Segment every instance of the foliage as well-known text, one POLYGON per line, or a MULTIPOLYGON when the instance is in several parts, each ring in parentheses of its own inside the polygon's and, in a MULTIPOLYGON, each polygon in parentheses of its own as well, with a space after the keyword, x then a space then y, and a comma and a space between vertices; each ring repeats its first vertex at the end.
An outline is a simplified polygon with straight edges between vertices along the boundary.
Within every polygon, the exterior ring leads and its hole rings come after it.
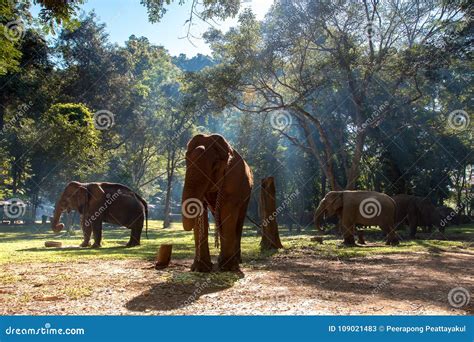
POLYGON ((48 0, 21 0, 23 1, 3 0, 0 5, 0 34, 0 76, 4 75, 9 72, 17 71, 22 57, 22 51, 18 48, 21 44, 21 39, 27 29, 26 25, 35 21, 41 27, 43 32, 52 32, 61 25, 74 27, 75 22, 74 18, 80 6, 85 0, 60 1, 48 0), (39 5, 41 8, 38 19, 34 21, 29 9, 32 5, 39 5))
MULTIPOLYGON (((418 7, 406 3, 380 2, 372 3, 362 2, 358 3, 344 2, 331 3, 309 0, 296 3, 284 1, 277 2, 263 23, 257 22, 253 14, 247 10, 240 17, 240 26, 224 34, 216 30, 210 30, 206 36, 213 49, 215 59, 221 63, 201 73, 201 78, 193 77, 207 92, 210 99, 221 108, 233 108, 252 113, 269 113, 292 122, 294 126, 276 127, 280 134, 305 151, 309 152, 324 173, 333 189, 345 188, 353 189, 361 186, 361 161, 369 147, 379 148, 384 142, 385 136, 397 136, 385 132, 383 124, 388 123, 395 130, 401 130, 406 119, 412 125, 417 121, 434 120, 449 108, 440 108, 429 112, 423 107, 428 100, 439 102, 439 94, 431 91, 432 81, 425 76, 438 73, 442 66, 445 70, 457 63, 453 57, 445 61, 443 56, 432 52, 450 36, 459 34, 459 28, 468 26, 467 13, 453 3, 426 3, 418 7), (409 20, 415 26, 423 24, 427 29, 411 31, 404 20, 409 20)), ((453 46, 453 52, 463 50, 453 46)))
MULTIPOLYGON (((105 27, 92 12, 76 20, 75 12, 82 1, 73 1, 66 4, 38 0, 0 6, 0 26, 19 19, 22 25, 19 39, 0 38, 0 85, 0 198, 21 197, 38 209, 54 202, 59 191, 71 180, 120 182, 137 190, 156 208, 153 214, 165 218, 164 227, 169 226, 170 214, 179 214, 186 143, 195 133, 221 133, 243 155, 253 170, 255 185, 248 213, 255 221, 259 218, 258 203, 260 179, 274 175, 277 187, 277 205, 282 206, 278 221, 299 230, 312 224, 312 209, 330 188, 370 189, 391 194, 403 192, 429 197, 433 202, 472 211, 472 129, 457 130, 449 125, 449 114, 459 109, 469 113, 472 126, 472 24, 467 15, 470 7, 464 2, 425 2, 418 7, 408 2, 366 2, 276 1, 264 21, 258 21, 249 10, 241 12, 239 25, 225 33, 212 29, 204 36, 212 46, 213 56, 171 56, 163 47, 152 44, 146 37, 131 36, 122 46, 111 44, 105 27), (113 124, 105 130, 94 129, 93 115, 102 111, 113 114, 113 124), (40 18, 32 18, 29 12, 32 3, 43 7, 40 18), (59 29, 54 43, 47 43, 46 33, 59 29)), ((237 1, 208 1, 192 15, 220 18, 236 14, 241 2, 237 1)), ((144 1, 153 20, 158 20, 172 1, 144 1)), ((180 4, 192 6, 191 0, 180 4)))
MULTIPOLYGON (((198 4, 194 1, 179 0, 179 5, 190 4, 190 9, 191 15, 188 21, 192 21, 193 15, 201 19, 206 20, 215 18, 224 19, 228 17, 233 17, 237 14, 242 0, 207 0, 203 2, 203 9, 201 10, 197 8, 198 4)), ((178 2, 175 0, 140 0, 141 4, 147 8, 150 22, 154 23, 160 21, 167 11, 167 6, 174 2, 178 2)))

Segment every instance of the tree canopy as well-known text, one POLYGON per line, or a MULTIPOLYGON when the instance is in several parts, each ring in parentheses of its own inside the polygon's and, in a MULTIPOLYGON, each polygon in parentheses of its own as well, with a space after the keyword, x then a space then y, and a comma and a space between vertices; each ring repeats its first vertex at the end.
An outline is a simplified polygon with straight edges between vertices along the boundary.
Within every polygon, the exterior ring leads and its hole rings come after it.
MULTIPOLYGON (((37 206, 54 200, 65 183, 72 180, 121 182, 138 191, 164 215, 166 228, 180 198, 184 165, 183 159, 187 141, 197 132, 223 134, 250 164, 257 180, 274 175, 278 199, 291 198, 281 214, 281 220, 290 224, 307 221, 313 207, 329 189, 372 189, 390 194, 407 193, 428 197, 438 204, 461 205, 472 208, 472 67, 472 24, 469 4, 464 1, 362 1, 358 2, 302 0, 298 1, 276 1, 264 20, 259 21, 250 10, 241 11, 238 25, 225 33, 212 28, 204 35, 212 50, 212 56, 171 56, 165 48, 153 44, 145 37, 130 36, 123 46, 111 44, 104 25, 91 13, 78 18, 76 14, 82 1, 65 2, 31 1, 3 4, 0 10, 1 31, 10 23, 21 23, 21 29, 0 36, 0 131, 0 198, 21 197, 37 206), (42 7, 39 18, 31 18, 30 9, 33 3, 42 7), (45 37, 53 29, 58 34, 50 43, 45 37)), ((239 11, 241 1, 208 1, 197 7, 196 2, 179 2, 191 6, 195 14, 205 19, 235 16, 239 11)), ((152 22, 160 20, 171 1, 141 1, 147 8, 152 22)), ((258 216, 258 194, 254 194, 248 215, 258 216)))

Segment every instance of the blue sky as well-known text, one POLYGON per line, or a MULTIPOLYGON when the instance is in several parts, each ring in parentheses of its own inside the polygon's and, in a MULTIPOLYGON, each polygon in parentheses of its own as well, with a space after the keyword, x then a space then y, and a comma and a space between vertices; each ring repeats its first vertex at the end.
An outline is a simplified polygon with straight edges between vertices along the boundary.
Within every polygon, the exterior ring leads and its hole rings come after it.
MULTIPOLYGON (((198 53, 209 54, 210 50, 202 39, 193 39, 194 45, 186 39, 179 38, 185 36, 186 30, 184 23, 189 16, 190 6, 190 0, 181 6, 176 3, 171 5, 168 11, 161 22, 156 24, 149 23, 145 6, 140 5, 139 0, 89 0, 81 8, 87 12, 94 10, 101 21, 107 25, 107 30, 110 36, 111 42, 123 45, 130 35, 145 36, 153 43, 158 45, 162 45, 173 55, 184 53, 191 57, 198 53)), ((244 3, 244 7, 251 7, 258 19, 262 19, 274 0, 252 0, 244 3)), ((192 32, 194 36, 199 36, 209 28, 208 24, 201 22, 196 17, 196 22, 192 32)), ((229 28, 236 25, 237 19, 233 18, 220 23, 217 27, 225 31, 229 28)))

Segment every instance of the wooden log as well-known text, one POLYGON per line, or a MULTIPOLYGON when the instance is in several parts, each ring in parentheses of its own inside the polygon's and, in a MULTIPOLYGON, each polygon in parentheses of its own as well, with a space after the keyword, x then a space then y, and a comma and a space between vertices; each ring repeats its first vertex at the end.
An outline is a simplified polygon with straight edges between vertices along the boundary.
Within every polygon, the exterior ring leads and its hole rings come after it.
POLYGON ((165 245, 161 245, 156 257, 156 261, 155 268, 157 270, 166 268, 169 264, 171 259, 172 249, 172 245, 170 244, 163 244, 165 245))
POLYGON ((283 248, 279 235, 278 226, 276 219, 277 213, 276 206, 274 177, 268 177, 261 180, 260 206, 260 210, 262 221, 262 239, 260 245, 262 249, 266 250, 283 248))
POLYGON ((56 241, 46 241, 45 243, 45 247, 54 247, 58 248, 62 247, 62 242, 56 241))
POLYGON ((321 236, 315 236, 310 239, 310 240, 314 242, 319 242, 317 243, 323 244, 323 237, 321 236))

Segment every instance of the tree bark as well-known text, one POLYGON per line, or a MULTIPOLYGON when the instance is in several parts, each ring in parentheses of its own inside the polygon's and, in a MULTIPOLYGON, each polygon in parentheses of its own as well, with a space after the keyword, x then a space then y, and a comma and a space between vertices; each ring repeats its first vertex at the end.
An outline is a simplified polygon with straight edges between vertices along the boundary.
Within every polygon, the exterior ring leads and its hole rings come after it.
POLYGON ((277 211, 276 206, 274 177, 268 177, 261 180, 261 191, 260 198, 262 221, 262 239, 260 244, 261 250, 267 250, 283 248, 280 240, 277 221, 276 220, 277 211))
POLYGON ((320 199, 324 198, 325 195, 327 191, 326 188, 326 176, 323 172, 321 175, 321 197, 320 199))
POLYGON ((172 249, 172 245, 170 244, 164 244, 166 245, 161 245, 158 253, 156 257, 156 261, 155 268, 157 269, 161 269, 166 268, 169 264, 171 259, 172 249))
POLYGON ((164 216, 163 228, 169 228, 171 222, 170 218, 171 210, 171 199, 172 185, 174 176, 175 162, 175 155, 174 151, 168 156, 167 165, 167 185, 165 201, 164 216))

